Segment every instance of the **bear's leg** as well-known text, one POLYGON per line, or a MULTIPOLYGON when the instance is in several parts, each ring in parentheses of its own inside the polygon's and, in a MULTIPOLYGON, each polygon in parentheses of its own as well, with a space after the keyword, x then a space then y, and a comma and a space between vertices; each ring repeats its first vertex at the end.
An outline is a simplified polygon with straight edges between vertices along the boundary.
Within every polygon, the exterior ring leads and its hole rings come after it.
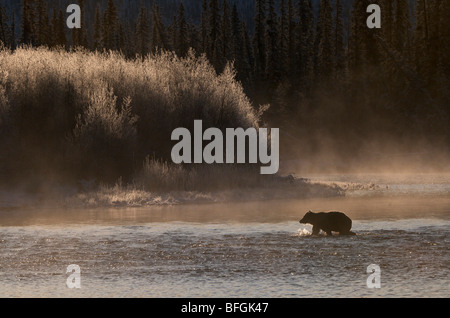
POLYGON ((328 231, 326 232, 327 236, 332 236, 332 231, 328 231))
POLYGON ((320 231, 320 228, 316 226, 313 226, 312 231, 312 235, 318 235, 320 231))

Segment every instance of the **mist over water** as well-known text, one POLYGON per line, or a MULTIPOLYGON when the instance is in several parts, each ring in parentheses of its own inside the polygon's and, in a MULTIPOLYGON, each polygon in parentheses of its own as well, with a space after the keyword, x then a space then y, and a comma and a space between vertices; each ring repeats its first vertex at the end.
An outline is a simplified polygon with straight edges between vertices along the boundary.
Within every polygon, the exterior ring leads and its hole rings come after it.
MULTIPOLYGON (((141 208, 91 209, 2 209, 0 215, 0 296, 37 297, 53 296, 72 297, 335 297, 447 297, 449 293, 450 199, 445 176, 422 177, 423 183, 406 183, 407 179, 379 179, 379 191, 368 188, 350 191, 344 197, 272 200, 263 202, 232 202, 212 204, 188 204, 141 208), (307 210, 320 211, 338 210, 344 212, 353 219, 353 230, 358 236, 344 237, 310 236, 311 226, 297 223, 307 210), (73 290, 66 288, 66 269, 71 263, 81 266, 81 289, 73 290), (381 289, 370 289, 366 287, 367 267, 375 263, 381 267, 381 289), (417 195, 416 188, 425 189, 440 188, 432 194, 417 195)), ((314 176, 322 181, 367 184, 374 176, 314 176)))

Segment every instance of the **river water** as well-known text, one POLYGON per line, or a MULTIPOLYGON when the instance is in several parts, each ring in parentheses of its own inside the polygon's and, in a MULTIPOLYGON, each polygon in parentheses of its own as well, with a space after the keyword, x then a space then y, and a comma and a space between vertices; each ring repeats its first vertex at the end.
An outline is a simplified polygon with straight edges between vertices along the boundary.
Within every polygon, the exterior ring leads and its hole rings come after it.
POLYGON ((0 209, 0 297, 272 297, 448 297, 450 293, 450 207, 449 182, 410 183, 399 184, 385 179, 377 191, 355 191, 344 197, 321 199, 301 199, 205 204, 189 204, 157 207, 108 209, 10 208, 0 209), (297 223, 307 210, 320 211, 341 210, 353 219, 353 230, 358 235, 345 237, 310 236, 311 226, 297 223), (81 288, 69 289, 66 284, 69 274, 65 272, 70 264, 79 265, 81 288), (381 288, 367 288, 367 267, 372 264, 379 265, 381 288))

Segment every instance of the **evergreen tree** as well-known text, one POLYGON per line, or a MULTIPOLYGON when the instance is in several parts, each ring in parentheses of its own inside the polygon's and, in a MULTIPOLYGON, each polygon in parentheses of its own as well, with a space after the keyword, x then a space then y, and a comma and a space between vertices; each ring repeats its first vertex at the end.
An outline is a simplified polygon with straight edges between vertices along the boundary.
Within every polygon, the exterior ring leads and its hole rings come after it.
POLYGON ((334 56, 335 60, 335 66, 338 75, 344 69, 345 59, 344 36, 343 13, 343 9, 341 0, 336 0, 336 7, 335 30, 335 45, 334 43, 335 52, 334 56))
POLYGON ((415 13, 416 24, 414 32, 414 38, 415 60, 416 70, 423 76, 429 70, 429 66, 427 64, 427 60, 429 56, 429 33, 428 14, 427 1, 423 0, 418 0, 417 3, 415 13))
POLYGON ((288 73, 289 65, 289 49, 290 45, 289 42, 290 38, 289 33, 289 25, 290 25, 287 5, 285 0, 281 0, 281 14, 279 26, 279 36, 280 58, 279 62, 280 66, 280 71, 282 79, 286 78, 288 73))
POLYGON ((355 0, 353 3, 353 7, 351 17, 351 30, 349 39, 348 50, 348 61, 349 69, 355 72, 359 72, 363 67, 365 60, 364 51, 365 51, 363 39, 365 35, 365 29, 367 29, 366 23, 363 12, 365 12, 365 4, 363 0, 355 0))
POLYGON ((185 10, 184 6, 182 2, 180 3, 176 19, 175 32, 175 36, 174 41, 175 39, 174 47, 175 51, 180 57, 184 57, 187 53, 189 49, 188 38, 188 28, 185 17, 185 10))
POLYGON ((313 79, 314 63, 314 40, 315 36, 314 29, 314 15, 312 2, 309 0, 301 0, 298 4, 298 19, 296 35, 296 53, 295 58, 294 85, 301 84, 303 92, 308 90, 311 87, 313 79))
POLYGON ((172 19, 172 23, 169 25, 168 30, 168 42, 167 40, 168 47, 170 50, 174 50, 176 43, 176 15, 174 15, 172 19))
POLYGON ((232 36, 231 17, 230 8, 227 0, 223 0, 223 10, 221 27, 220 36, 220 43, 222 49, 220 53, 221 58, 220 65, 220 70, 222 70, 227 62, 232 60, 232 50, 231 46, 232 36))
POLYGON ((108 0, 107 8, 104 13, 102 24, 102 33, 103 43, 104 47, 108 50, 114 50, 118 48, 118 36, 119 20, 117 10, 113 0, 108 0))
POLYGON ((316 40, 315 65, 316 75, 320 78, 326 78, 332 74, 334 74, 334 62, 333 29, 332 7, 331 6, 330 0, 321 0, 320 5, 319 16, 317 25, 316 40))
POLYGON ((208 40, 210 44, 207 53, 208 58, 217 71, 220 72, 222 63, 221 62, 222 59, 220 55, 222 50, 220 42, 220 26, 221 28, 220 10, 218 0, 210 0, 209 5, 209 31, 208 40))
POLYGON ((8 18, 6 14, 6 8, 2 6, 1 0, 0 1, 0 42, 3 44, 7 46, 11 46, 11 40, 10 29, 8 26, 8 18))
POLYGON ((209 20, 208 1, 206 0, 202 0, 202 4, 201 25, 200 27, 201 31, 201 52, 205 53, 208 52, 208 48, 209 44, 208 45, 209 25, 209 20))
POLYGON ((66 47, 67 43, 67 39, 65 29, 66 31, 66 22, 64 14, 62 10, 60 10, 57 24, 55 27, 56 31, 55 32, 56 44, 60 46, 66 47))
POLYGON ((102 22, 100 5, 98 4, 96 5, 95 16, 94 26, 93 39, 93 46, 94 50, 100 50, 103 48, 102 33, 102 22))
POLYGON ((246 76, 246 72, 248 72, 248 66, 246 60, 245 35, 242 34, 242 27, 240 19, 238 13, 236 4, 233 5, 231 21, 232 29, 231 41, 232 43, 231 52, 231 60, 233 60, 235 68, 237 72, 237 78, 242 81, 246 76))
MULTIPOLYGON (((439 32, 440 42, 440 50, 441 54, 439 64, 439 68, 444 76, 446 81, 445 93, 450 98, 450 29, 448 26, 450 19, 450 1, 441 1, 440 8, 441 16, 440 14, 439 26, 440 34, 439 32)), ((450 111, 448 108, 447 111, 450 111)))
POLYGON ((249 83, 254 77, 255 61, 253 49, 253 46, 251 42, 250 37, 248 33, 247 26, 243 20, 241 23, 241 32, 243 47, 242 46, 243 54, 243 60, 242 67, 243 69, 242 74, 240 77, 245 83, 249 83))
MULTIPOLYGON (((394 6, 395 2, 391 0, 382 0, 380 5, 382 12, 381 19, 382 17, 382 39, 386 45, 390 48, 394 49, 394 37, 395 17, 394 6)), ((395 74, 395 66, 392 60, 386 53, 383 51, 382 60, 382 64, 384 69, 384 73, 387 78, 394 78, 395 74)))
MULTIPOLYGON (((87 37, 87 33, 86 29, 87 29, 85 21, 85 16, 83 13, 81 16, 81 28, 76 28, 72 29, 72 45, 76 47, 77 46, 81 46, 89 49, 89 45, 87 37)), ((85 1, 83 0, 79 0, 79 4, 81 12, 84 12, 84 5, 85 1)))
POLYGON ((409 9, 409 5, 408 0, 396 0, 396 11, 395 16, 396 14, 395 25, 395 47, 399 53, 404 53, 408 49, 407 46, 408 40, 410 33, 410 24, 409 9))
POLYGON ((231 20, 232 30, 232 36, 231 34, 232 42, 232 59, 235 60, 236 64, 238 64, 238 60, 242 60, 242 48, 243 42, 242 44, 241 27, 241 22, 238 13, 236 4, 234 4, 232 10, 231 20))
POLYGON ((256 80, 260 81, 264 80, 265 75, 266 61, 266 0, 256 0, 256 13, 255 20, 254 43, 255 71, 256 80))
POLYGON ((12 49, 15 49, 16 47, 16 29, 15 16, 15 12, 13 9, 12 13, 11 30, 10 35, 11 33, 11 37, 10 44, 12 49))
POLYGON ((266 43, 267 47, 266 54, 266 77, 272 85, 276 85, 279 81, 281 77, 280 63, 279 44, 278 30, 277 15, 275 11, 275 5, 274 0, 268 0, 268 14, 266 22, 267 26, 266 37, 267 35, 266 43))
MULTIPOLYGON (((428 14, 432 17, 429 24, 430 29, 429 30, 430 34, 428 43, 429 45, 430 62, 434 78, 433 79, 432 84, 436 84, 436 86, 439 86, 439 81, 440 65, 441 58, 444 53, 442 50, 442 43, 440 39, 445 37, 445 28, 441 30, 441 18, 442 14, 441 9, 442 9, 441 4, 442 0, 437 0, 433 1, 428 1, 430 9, 428 14)), ((409 51, 409 47, 405 48, 410 52, 409 51)))
POLYGON ((50 25, 51 25, 51 34, 50 43, 49 43, 51 47, 53 47, 57 46, 57 42, 56 38, 57 30, 56 30, 58 23, 58 15, 56 7, 53 7, 52 12, 52 17, 50 25))
POLYGON ((150 47, 151 43, 150 42, 151 36, 150 31, 151 33, 149 17, 147 9, 141 6, 139 15, 136 22, 135 33, 135 52, 143 58, 150 52, 150 47))
MULTIPOLYGON (((363 40, 364 44, 364 57, 366 64, 376 68, 379 66, 382 61, 382 55, 378 39, 383 37, 383 29, 371 29, 367 28, 366 20, 367 14, 365 14, 362 19, 364 24, 362 27, 363 40)), ((368 8, 367 7, 370 3, 381 4, 381 0, 366 0, 362 7, 368 8)), ((405 44, 409 41, 410 32, 409 27, 405 36, 405 44)), ((409 15, 408 0, 406 0, 406 8, 408 24, 409 26, 409 15)), ((368 72, 372 74, 372 71, 368 72)))
POLYGON ((393 41, 394 21, 395 23, 394 14, 394 1, 390 0, 383 0, 380 5, 382 12, 381 19, 382 17, 382 23, 383 37, 387 44, 391 46, 393 45, 393 41))
POLYGON ((118 44, 120 52, 126 57, 135 57, 136 53, 133 46, 134 38, 133 34, 131 30, 130 25, 127 20, 125 20, 119 23, 119 31, 118 44))
POLYGON ((155 2, 152 7, 152 52, 155 52, 154 53, 159 49, 167 49, 168 45, 167 44, 167 36, 165 31, 165 27, 163 23, 161 14, 159 8, 159 7, 155 2))
POLYGON ((121 29, 123 33, 121 37, 122 47, 121 45, 121 50, 126 57, 130 58, 135 57, 136 53, 134 49, 134 45, 133 44, 135 39, 134 38, 134 32, 133 32, 129 22, 127 20, 122 23, 121 24, 121 29))
POLYGON ((23 44, 35 44, 35 31, 34 27, 35 23, 34 8, 34 1, 28 0, 23 0, 22 5, 22 13, 21 17, 22 21, 21 25, 22 29, 21 42, 23 44))
POLYGON ((37 19, 35 27, 36 31, 36 45, 50 45, 50 27, 49 22, 48 11, 46 1, 38 0, 36 8, 36 13, 37 19))
POLYGON ((295 74, 296 56, 297 55, 296 50, 296 37, 297 23, 295 19, 296 18, 296 14, 293 0, 288 0, 288 24, 289 22, 288 29, 288 65, 287 65, 289 77, 290 77, 292 82, 292 78, 295 74))
POLYGON ((198 53, 202 51, 202 46, 201 35, 198 28, 196 24, 191 21, 187 23, 188 44, 188 48, 192 48, 194 52, 198 53))

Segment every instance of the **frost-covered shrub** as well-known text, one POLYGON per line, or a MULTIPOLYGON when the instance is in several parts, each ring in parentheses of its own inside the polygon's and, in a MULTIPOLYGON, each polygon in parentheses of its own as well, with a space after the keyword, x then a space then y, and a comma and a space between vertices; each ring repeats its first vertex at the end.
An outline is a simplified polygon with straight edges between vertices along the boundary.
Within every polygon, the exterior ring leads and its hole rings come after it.
POLYGON ((234 128, 258 127, 259 113, 255 112, 241 86, 234 78, 235 74, 231 67, 227 67, 223 73, 218 76, 205 57, 196 57, 192 52, 182 59, 168 52, 140 59, 127 60, 121 54, 113 52, 103 53, 75 50, 71 52, 57 49, 21 47, 13 52, 5 49, 0 50, 0 69, 3 74, 9 74, 0 81, 1 123, 0 130, 7 121, 14 131, 10 156, 16 165, 15 170, 25 176, 30 173, 39 174, 46 178, 51 174, 78 179, 95 178, 100 181, 117 179, 122 176, 126 180, 139 173, 146 158, 150 156, 162 162, 170 162, 170 151, 172 147, 171 134, 174 129, 180 127, 193 128, 194 120, 203 120, 203 127, 234 128))
POLYGON ((133 115, 131 111, 131 98, 125 98, 120 106, 117 104, 117 98, 114 94, 113 90, 107 88, 107 84, 103 82, 99 82, 100 87, 94 87, 90 93, 90 101, 83 113, 78 116, 77 123, 73 133, 73 141, 79 152, 76 156, 82 166, 86 168, 84 171, 84 177, 100 177, 107 180, 110 177, 114 177, 125 174, 130 175, 130 170, 132 167, 132 156, 136 142, 136 131, 135 124, 137 120, 137 116, 133 115))

